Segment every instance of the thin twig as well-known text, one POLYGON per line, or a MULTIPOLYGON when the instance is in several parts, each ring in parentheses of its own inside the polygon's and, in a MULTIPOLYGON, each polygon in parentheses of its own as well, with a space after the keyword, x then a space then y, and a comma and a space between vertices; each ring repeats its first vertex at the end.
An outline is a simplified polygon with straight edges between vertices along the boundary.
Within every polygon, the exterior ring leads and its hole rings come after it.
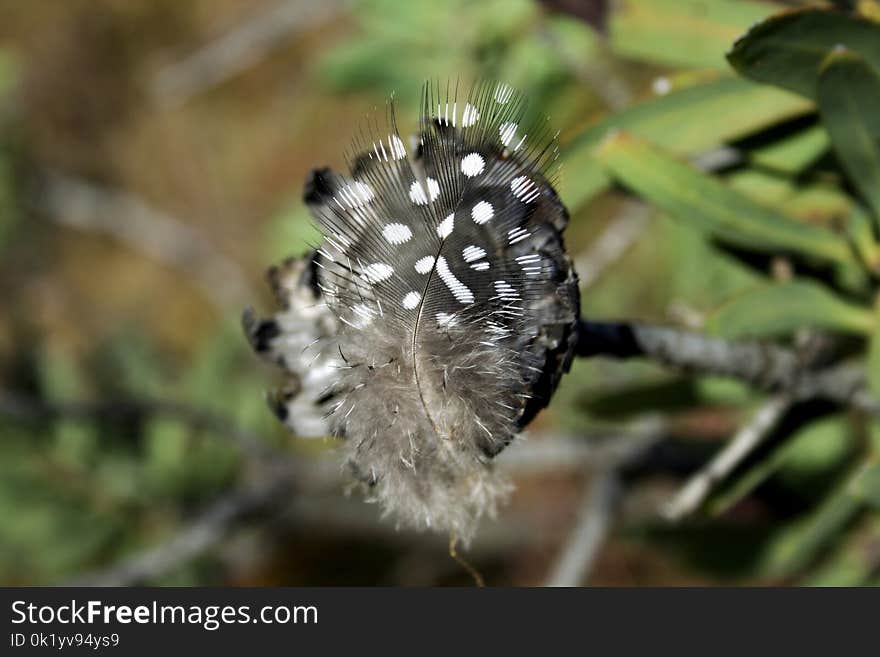
POLYGON ((652 210, 649 206, 637 200, 626 199, 618 214, 592 243, 588 251, 575 259, 575 268, 577 272, 581 289, 585 289, 591 286, 609 266, 621 258, 628 249, 633 246, 646 227, 652 210))
MULTIPOLYGON (((278 450, 272 448, 268 439, 259 433, 237 425, 224 416, 186 403, 167 400, 133 397, 115 400, 50 402, 33 397, 0 390, 0 416, 20 423, 37 424, 63 419, 84 419, 96 421, 119 421, 142 417, 168 417, 177 419, 196 429, 206 430, 231 440, 253 456, 278 458, 278 450)), ((651 415, 635 419, 624 424, 616 423, 586 431, 577 437, 560 435, 521 436, 497 458, 498 465, 510 474, 525 475, 553 471, 606 467, 642 452, 669 434, 668 423, 660 416, 651 415)), ((330 452, 324 457, 311 457, 303 467, 298 479, 310 490, 337 488, 345 479, 334 455, 330 452)))
POLYGON ((182 222, 150 206, 144 201, 128 193, 100 186, 55 172, 45 174, 36 203, 50 218, 63 225, 78 229, 106 234, 130 247, 191 276, 203 291, 206 297, 225 312, 232 308, 238 309, 254 297, 246 278, 239 265, 219 252, 204 235, 182 222))
POLYGON ((182 105, 192 98, 219 85, 253 66, 296 34, 312 29, 327 21, 348 4, 341 0, 284 0, 261 12, 183 60, 161 70, 153 82, 153 96, 161 107, 174 107, 182 105))
POLYGON ((785 394, 779 394, 768 400, 707 465, 691 477, 675 496, 662 510, 664 517, 671 521, 678 521, 697 510, 708 495, 719 482, 723 480, 751 453, 763 442, 791 406, 792 400, 785 394))
MULTIPOLYGON (((223 496, 182 526, 166 540, 109 566, 77 578, 68 584, 79 586, 124 586, 154 581, 215 548, 252 514, 278 506, 278 520, 305 530, 361 535, 412 545, 416 543, 442 548, 441 539, 434 535, 398 529, 392 523, 381 521, 376 507, 365 507, 364 503, 338 499, 337 492, 344 478, 335 458, 313 458, 306 461, 276 460, 268 473, 252 479, 255 483, 238 488, 223 496), (331 494, 330 498, 321 497, 321 492, 331 494)), ((497 520, 487 524, 471 552, 476 555, 487 555, 527 545, 543 535, 538 531, 522 531, 526 518, 509 518, 504 522, 497 520)), ((614 453, 607 449, 594 452, 599 464, 613 463, 649 448, 649 438, 660 434, 649 432, 651 422, 643 422, 630 439, 623 439, 625 445, 614 453)), ((551 467, 561 452, 553 448, 550 456, 541 456, 541 448, 551 448, 553 440, 529 445, 529 456, 536 456, 539 462, 551 467)), ((563 439, 571 449, 576 441, 563 439)), ((507 466, 509 470, 518 471, 517 467, 507 466)))
POLYGON ((86 419, 98 421, 118 421, 132 418, 161 416, 176 418, 196 429, 207 430, 231 440, 251 455, 266 455, 270 450, 268 441, 261 435, 236 425, 227 418, 181 402, 153 399, 133 398, 99 401, 50 402, 31 397, 0 390, 0 416, 24 423, 39 424, 63 418, 72 419, 86 419))
MULTIPOLYGON (((180 528, 166 540, 109 566, 86 574, 66 584, 73 586, 129 586, 153 581, 182 567, 192 560, 215 549, 248 518, 262 511, 272 510, 272 526, 289 526, 299 532, 332 536, 358 537, 411 547, 418 546, 435 551, 439 558, 448 547, 441 536, 432 533, 397 527, 386 519, 381 518, 378 507, 338 496, 338 487, 328 498, 304 493, 306 489, 301 478, 308 470, 294 464, 258 487, 249 486, 230 492, 180 528)), ((545 539, 545 535, 534 523, 534 518, 512 514, 487 524, 468 553, 478 559, 523 548, 545 539)))
POLYGON ((169 539, 155 547, 144 550, 108 568, 84 575, 67 584, 71 586, 125 586, 153 581, 184 565, 218 545, 234 528, 248 516, 289 498, 292 490, 293 478, 290 470, 280 469, 277 473, 257 483, 243 487, 221 497, 169 539))
POLYGON ((583 500, 580 517, 567 544, 545 585, 555 587, 568 587, 582 585, 588 576, 612 523, 614 509, 620 494, 620 486, 616 470, 608 469, 597 472, 583 500))
POLYGON ((503 452, 497 457, 497 464, 506 471, 521 476, 537 473, 592 469, 605 469, 619 466, 632 461, 670 434, 669 423, 660 415, 652 415, 621 424, 614 424, 594 430, 585 430, 580 436, 544 435, 534 440, 527 434, 519 437, 503 452))
POLYGON ((604 356, 619 358, 641 357, 690 373, 723 376, 741 380, 764 390, 787 393, 793 401, 820 398, 869 413, 880 417, 880 402, 867 390, 863 368, 845 363, 821 369, 809 369, 795 351, 767 342, 725 340, 682 329, 635 323, 581 321, 576 354, 581 357, 604 356))
POLYGON ((592 454, 593 479, 582 503, 580 516, 547 581, 547 586, 576 586, 584 584, 588 577, 600 549, 610 529, 618 503, 623 494, 620 476, 620 470, 637 459, 669 433, 665 420, 655 417, 643 420, 626 431, 630 436, 621 435, 612 443, 617 450, 598 458, 596 453, 592 454))
POLYGON ((635 93, 624 77, 614 70, 617 61, 607 52, 607 47, 603 47, 598 57, 591 60, 576 56, 564 46, 554 32, 546 26, 542 26, 538 34, 560 63, 569 70, 573 77, 594 91, 611 110, 618 111, 631 104, 635 93))

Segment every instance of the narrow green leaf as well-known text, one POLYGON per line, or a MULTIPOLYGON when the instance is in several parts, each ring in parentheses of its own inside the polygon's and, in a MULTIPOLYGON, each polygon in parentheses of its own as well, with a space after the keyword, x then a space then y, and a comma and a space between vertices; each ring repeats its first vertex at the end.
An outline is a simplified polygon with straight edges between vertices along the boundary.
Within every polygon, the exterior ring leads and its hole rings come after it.
POLYGON ((764 556, 764 566, 769 574, 778 577, 790 577, 800 572, 812 563, 824 551, 834 543, 841 540, 845 530, 864 508, 863 502, 850 493, 853 477, 861 469, 860 464, 817 508, 806 517, 785 528, 768 544, 764 556))
POLYGON ((569 208, 573 210, 590 200, 609 186, 610 180, 593 158, 593 150, 610 131, 623 130, 647 139, 679 155, 694 154, 753 133, 775 123, 799 116, 811 110, 812 104, 796 95, 733 77, 724 77, 710 82, 687 87, 647 100, 599 121, 564 141, 563 161, 564 165, 561 194, 569 208))
POLYGON ((869 444, 869 449, 880 458, 880 420, 875 420, 870 423, 868 434, 869 444))
POLYGON ((858 53, 872 66, 880 70, 880 25, 864 19, 828 10, 810 9, 784 13, 761 22, 736 42, 728 56, 728 61, 741 74, 754 80, 794 91, 810 98, 815 98, 820 65, 831 50, 840 45, 858 53))
POLYGON ((875 272, 880 271, 880 247, 877 243, 871 219, 858 206, 852 206, 846 221, 846 232, 856 251, 868 269, 875 272))
POLYGON ((817 284, 803 281, 791 281, 760 286, 739 295, 714 312, 706 321, 706 330, 712 334, 727 338, 760 337, 789 333, 800 328, 818 328, 845 333, 868 334, 874 330, 875 320, 873 312, 840 300, 831 292, 817 284))
POLYGON ((869 504, 874 508, 880 510, 880 463, 873 462, 869 464, 859 473, 854 478, 851 484, 850 493, 855 497, 864 501, 869 504))
POLYGON ((840 225, 853 211, 853 200, 836 185, 823 181, 805 183, 759 169, 745 168, 723 175, 724 182, 733 189, 762 204, 776 208, 805 223, 829 227, 840 225))
POLYGON ((765 168, 780 172, 791 174, 797 174, 814 162, 828 150, 829 144, 828 134, 821 124, 816 124, 778 141, 763 146, 754 150, 750 156, 750 161, 765 168))
POLYGON ((711 176, 705 175, 660 149, 630 135, 619 133, 607 139, 597 151, 597 158, 614 178, 674 217, 729 243, 763 253, 789 251, 841 263, 853 263, 853 257, 845 239, 826 229, 800 222, 781 212, 760 204, 729 188, 711 176))
POLYGON ((840 548, 835 551, 799 584, 818 587, 871 586, 871 579, 875 576, 876 566, 872 546, 880 544, 880 514, 872 518, 867 518, 856 527, 850 534, 840 548))
POLYGON ((880 68, 872 68, 854 52, 838 47, 823 62, 817 87, 817 94, 820 111, 838 158, 853 184, 873 209, 876 217, 880 221, 880 68))
POLYGON ((612 14, 609 29, 612 50, 619 55, 672 66, 726 68, 723 49, 750 26, 774 11, 773 5, 739 0, 629 0, 612 14))
POLYGON ((867 379, 870 390, 877 399, 880 399, 880 327, 876 327, 871 335, 868 348, 867 369, 867 379))
POLYGON ((827 468, 839 462, 851 450, 852 442, 850 438, 851 431, 844 416, 835 415, 812 422, 786 438, 762 458, 750 466, 711 496, 707 504, 708 511, 714 515, 723 514, 770 477, 790 464, 801 471, 810 469, 810 463, 827 468))

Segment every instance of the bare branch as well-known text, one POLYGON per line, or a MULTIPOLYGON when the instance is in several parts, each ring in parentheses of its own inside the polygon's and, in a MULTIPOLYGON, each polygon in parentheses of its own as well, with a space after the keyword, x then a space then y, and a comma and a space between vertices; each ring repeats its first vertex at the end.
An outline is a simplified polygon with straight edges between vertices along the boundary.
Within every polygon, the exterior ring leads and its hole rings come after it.
POLYGON ((592 244, 587 252, 576 259, 575 264, 581 288, 584 289, 593 285, 607 268, 622 257, 627 250, 634 244, 647 225, 652 210, 649 206, 635 199, 626 199, 618 214, 592 244))
POLYGON ((616 470, 610 469, 597 472, 583 500, 580 517, 565 548, 553 569, 546 585, 554 587, 569 587, 582 585, 588 576, 612 523, 614 509, 620 496, 620 487, 616 470))
POLYGON ((500 467, 519 476, 539 473, 577 470, 582 471, 588 468, 603 469, 618 467, 637 458, 670 433, 669 423, 661 416, 653 415, 635 419, 624 424, 615 424, 596 430, 587 429, 581 436, 541 436, 539 440, 530 440, 529 433, 519 437, 495 459, 500 467))
MULTIPOLYGON (((322 535, 356 536, 413 547, 415 545, 435 550, 439 559, 446 551, 446 540, 437 534, 398 527, 380 516, 378 507, 339 496, 337 485, 329 496, 316 496, 311 489, 308 496, 301 493, 308 488, 302 477, 309 474, 311 466, 301 467, 294 463, 286 463, 273 474, 262 478, 262 482, 237 489, 220 498, 164 541, 109 566, 84 575, 66 584, 72 586, 128 586, 153 581, 185 565, 192 560, 217 548, 250 517, 261 512, 272 512, 273 523, 288 525, 305 532, 318 532, 322 535)), ((545 535, 535 527, 532 518, 508 514, 505 519, 487 522, 469 553, 478 557, 524 548, 542 539, 545 535)), ((334 469, 338 472, 338 463, 334 462, 334 469)))
POLYGON ((220 498, 165 542, 136 554, 107 569, 84 575, 66 584, 70 586, 126 586, 151 581, 168 573, 215 547, 242 521, 248 516, 290 496, 293 482, 290 470, 279 469, 277 473, 259 482, 236 490, 220 498))
POLYGON ((253 296, 244 274, 238 264, 218 252, 205 236, 184 223, 154 208, 135 196, 56 173, 50 173, 45 176, 37 204, 56 222, 73 228, 106 234, 130 247, 191 276, 211 301, 225 311, 231 308, 239 309, 253 296))
POLYGON ((284 0, 248 20, 183 60, 165 68, 158 73, 153 84, 153 95, 160 106, 173 107, 182 105, 192 98, 220 84, 253 66, 295 34, 307 31, 328 20, 346 6, 347 2, 340 0, 284 0))
POLYGON ((880 416, 880 404, 867 389, 863 369, 846 363, 822 369, 811 369, 795 351, 771 343, 755 341, 732 341, 706 336, 692 331, 637 323, 592 322, 582 320, 579 324, 579 340, 576 354, 581 357, 604 356, 619 358, 643 357, 686 372, 730 377, 744 381, 764 390, 786 393, 793 401, 820 398, 880 416))
POLYGON ((163 416, 176 418, 196 429, 204 429, 231 440, 251 455, 266 455, 270 450, 268 441, 259 434, 237 426, 226 418, 205 410, 179 402, 153 399, 131 398, 101 401, 50 402, 0 390, 0 416, 24 423, 41 423, 63 418, 101 420, 123 420, 140 416, 163 416))
MULTIPOLYGON (((616 449, 597 458, 598 449, 591 455, 594 474, 592 482, 582 502, 580 516, 547 581, 548 586, 579 586, 586 581, 601 547, 610 529, 619 500, 623 493, 620 478, 620 469, 631 463, 668 434, 669 427, 665 421, 657 417, 644 419, 634 424, 611 442, 611 446, 616 449)), ((563 445, 563 441, 555 441, 563 445)))
POLYGON ((791 400, 787 395, 779 394, 767 401, 710 462, 690 479, 664 508, 662 513, 668 520, 677 521, 692 513, 700 506, 716 484, 724 479, 757 447, 762 443, 791 406, 791 400))

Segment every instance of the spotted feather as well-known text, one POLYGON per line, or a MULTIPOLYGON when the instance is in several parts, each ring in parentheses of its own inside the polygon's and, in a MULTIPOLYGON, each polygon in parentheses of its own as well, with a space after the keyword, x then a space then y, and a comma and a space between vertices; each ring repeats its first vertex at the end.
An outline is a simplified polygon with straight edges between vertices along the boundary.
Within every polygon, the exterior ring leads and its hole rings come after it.
POLYGON ((323 366, 337 367, 338 374, 322 395, 330 429, 345 440, 348 463, 386 510, 401 522, 453 532, 467 541, 481 515, 492 512, 509 487, 493 470, 491 460, 547 402, 570 361, 579 305, 576 278, 561 237, 568 217, 551 184, 558 148, 545 123, 524 125, 525 98, 507 84, 490 82, 475 85, 464 94, 455 86, 425 85, 419 130, 409 149, 399 132, 392 104, 386 129, 374 128, 356 142, 348 176, 322 170, 312 173, 304 195, 323 237, 313 257, 315 288, 335 321, 336 331, 315 343, 323 366))

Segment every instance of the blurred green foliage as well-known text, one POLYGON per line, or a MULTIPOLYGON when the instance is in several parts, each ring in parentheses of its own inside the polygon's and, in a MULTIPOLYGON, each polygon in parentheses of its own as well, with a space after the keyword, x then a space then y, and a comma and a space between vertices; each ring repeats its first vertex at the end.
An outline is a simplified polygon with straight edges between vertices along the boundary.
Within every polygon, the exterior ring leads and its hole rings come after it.
MULTIPOLYGON (((794 262, 826 261, 833 271, 809 274, 808 269, 791 280, 765 284, 736 296, 708 318, 707 329, 726 337, 781 335, 792 336, 805 330, 821 330, 832 334, 861 333, 861 362, 872 382, 876 376, 877 315, 874 310, 880 218, 874 196, 880 187, 880 128, 876 121, 880 70, 880 26, 866 19, 820 10, 805 10, 767 19, 740 38, 727 57, 741 75, 794 91, 815 101, 826 136, 819 138, 810 124, 784 138, 799 145, 780 151, 802 163, 788 174, 777 169, 773 174, 795 189, 807 181, 837 174, 834 197, 849 199, 839 210, 857 217, 842 224, 816 224, 824 208, 814 204, 810 223, 787 212, 788 202, 771 211, 766 196, 756 204, 753 187, 740 184, 737 189, 680 161, 663 149, 620 132, 606 140, 598 150, 598 159, 613 178, 671 214, 715 239, 751 253, 770 252, 794 262), (817 149, 829 143, 836 160, 817 159, 817 149), (806 145, 808 155, 802 159, 797 152, 806 145)), ((807 510, 769 536, 759 568, 773 578, 791 578, 807 570, 824 552, 841 543, 858 519, 869 510, 876 458, 876 445, 868 441, 845 453, 853 464, 840 473, 841 424, 851 418, 823 419, 782 440, 754 464, 734 476, 728 492, 709 505, 717 512, 726 511, 769 477, 785 483, 784 467, 809 464, 820 476, 827 473, 825 491, 807 510)), ((864 568, 859 583, 869 583, 876 575, 876 566, 864 568)), ((819 582, 834 583, 833 571, 826 571, 819 582)), ((749 158, 755 168, 765 167, 767 159, 749 158)), ((869 427, 877 421, 865 418, 862 425, 869 427)), ((838 568, 852 567, 847 559, 838 568)))
MULTIPOLYGON (((301 252, 317 236, 299 197, 303 173, 340 153, 362 114, 384 115, 385 97, 393 91, 404 131, 414 127, 422 80, 496 78, 518 85, 563 134, 561 196, 573 214, 566 241, 577 261, 620 213, 622 186, 654 209, 635 245, 583 292, 584 314, 595 317, 687 322, 721 337, 762 337, 795 345, 804 333, 826 335, 849 360, 866 367, 875 394, 880 394, 880 324, 874 302, 880 270, 880 26, 869 19, 877 3, 861 2, 863 15, 817 10, 781 13, 782 3, 721 0, 632 0, 612 6, 604 30, 533 0, 434 3, 362 0, 248 71, 171 112, 155 108, 147 97, 148 74, 183 57, 216 34, 218 13, 230 30, 242 16, 236 3, 187 8, 165 1, 140 12, 101 3, 6 11, 0 51, 0 240, 5 306, 0 328, 3 396, 0 412, 0 583, 56 583, 108 565, 167 538, 247 475, 246 449, 221 428, 242 429, 299 459, 322 455, 327 446, 290 439, 265 407, 266 372, 253 359, 235 323, 237 309, 214 308, 185 284, 188 272, 156 265, 130 245, 51 222, 39 208, 37 173, 57 168, 141 193, 233 253, 256 287, 264 264, 301 252), (688 159, 727 147, 737 158, 710 173, 688 159), (134 34, 127 56, 109 76, 103 47, 134 34), (114 97, 114 122, 96 121, 103 94, 114 97), (175 16, 173 31, 152 39, 145 33, 167 24, 155 17, 175 16), (193 421, 192 410, 220 419, 220 425, 193 421), (77 96, 60 83, 71 77, 83 80, 77 96), (158 54, 149 44, 173 42, 158 54)), ((738 382, 674 373, 647 362, 614 363, 598 359, 576 363, 535 433, 578 432, 659 412, 672 421, 670 448, 687 467, 656 472, 632 484, 632 507, 643 510, 622 519, 593 580, 610 584, 725 583, 880 584, 880 429, 875 421, 846 409, 800 408, 709 497, 697 517, 674 527, 658 519, 655 503, 710 457, 761 402, 763 395, 738 382)), ((339 580, 339 553, 368 555, 345 572, 348 582, 406 582, 415 551, 341 529, 325 535, 289 526, 259 535, 284 555, 236 580, 215 551, 162 577, 157 583, 320 583, 339 580)), ((572 483, 564 472, 549 486, 522 485, 516 511, 550 523, 550 510, 570 504, 572 483)), ((534 583, 536 554, 553 552, 541 543, 533 551, 512 549, 485 563, 499 583, 534 583)), ((550 544, 565 537, 566 517, 545 526, 550 544)), ((415 552, 417 564, 437 559, 436 553, 415 552)))

